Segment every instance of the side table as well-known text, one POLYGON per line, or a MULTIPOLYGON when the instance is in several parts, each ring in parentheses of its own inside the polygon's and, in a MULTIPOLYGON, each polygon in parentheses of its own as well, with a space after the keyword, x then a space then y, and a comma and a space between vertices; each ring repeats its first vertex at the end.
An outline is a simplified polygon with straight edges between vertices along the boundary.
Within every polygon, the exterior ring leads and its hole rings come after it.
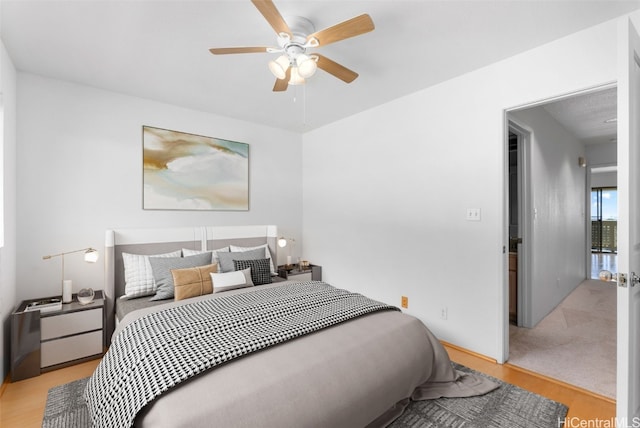
POLYGON ((317 265, 310 264, 307 269, 300 269, 295 264, 293 269, 289 271, 282 265, 278 266, 278 274, 281 278, 293 280, 302 282, 305 281, 312 281, 310 280, 318 281, 322 281, 322 267, 317 265))
POLYGON ((105 335, 105 300, 102 290, 97 290, 93 301, 85 305, 80 304, 75 293, 72 302, 62 304, 62 309, 46 312, 25 310, 28 304, 44 299, 32 299, 21 302, 11 316, 11 380, 15 381, 39 375, 40 373, 75 364, 102 356, 104 351, 105 335))

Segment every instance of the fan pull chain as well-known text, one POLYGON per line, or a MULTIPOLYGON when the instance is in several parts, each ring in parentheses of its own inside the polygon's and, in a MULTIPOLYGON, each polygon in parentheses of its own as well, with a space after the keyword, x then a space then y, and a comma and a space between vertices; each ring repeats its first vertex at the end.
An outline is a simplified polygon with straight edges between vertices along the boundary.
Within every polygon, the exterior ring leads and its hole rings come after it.
POLYGON ((306 83, 303 87, 302 92, 303 90, 303 125, 307 125, 306 114, 306 109, 307 105, 306 100, 306 83))
POLYGON ((302 84, 304 85, 291 85, 294 86, 293 93, 293 102, 297 104, 297 99, 299 87, 302 87, 302 101, 303 107, 302 105, 303 116, 302 121, 303 125, 307 125, 306 110, 307 105, 306 100, 306 84, 302 84))

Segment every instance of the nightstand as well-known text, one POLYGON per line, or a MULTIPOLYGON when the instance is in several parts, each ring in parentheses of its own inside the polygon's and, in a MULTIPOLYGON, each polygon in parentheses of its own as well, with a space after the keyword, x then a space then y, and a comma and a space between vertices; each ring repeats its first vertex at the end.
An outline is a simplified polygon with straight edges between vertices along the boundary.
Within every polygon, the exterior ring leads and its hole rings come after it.
POLYGON ((287 279, 303 282, 304 281, 312 281, 310 280, 321 281, 322 279, 322 267, 317 265, 310 264, 308 269, 298 269, 297 264, 291 271, 287 271, 284 265, 278 266, 278 276, 282 278, 287 279))
POLYGON ((28 304, 41 299, 24 300, 11 315, 11 380, 15 381, 39 375, 41 373, 103 356, 105 337, 105 300, 102 291, 98 289, 92 302, 85 305, 78 303, 75 293, 71 303, 62 304, 62 309, 46 312, 25 310, 28 304))

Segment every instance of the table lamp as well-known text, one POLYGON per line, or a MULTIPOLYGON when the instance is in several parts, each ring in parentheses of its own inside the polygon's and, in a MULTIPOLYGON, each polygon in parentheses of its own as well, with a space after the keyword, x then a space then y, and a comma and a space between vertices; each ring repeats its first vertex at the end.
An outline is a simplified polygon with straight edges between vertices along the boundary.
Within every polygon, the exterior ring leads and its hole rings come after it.
POLYGON ((62 303, 70 303, 72 300, 72 281, 65 279, 64 264, 64 256, 68 254, 76 253, 84 251, 84 258, 85 262, 92 263, 97 262, 99 255, 98 251, 90 247, 77 250, 50 255, 43 256, 43 260, 51 259, 51 258, 60 256, 62 261, 62 303))

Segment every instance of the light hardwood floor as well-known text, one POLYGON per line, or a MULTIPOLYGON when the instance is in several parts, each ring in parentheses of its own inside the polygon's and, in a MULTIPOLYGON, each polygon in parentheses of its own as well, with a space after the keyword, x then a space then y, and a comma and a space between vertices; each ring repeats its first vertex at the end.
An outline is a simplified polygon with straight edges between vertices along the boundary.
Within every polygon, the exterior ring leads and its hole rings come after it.
POLYGON ((100 359, 94 360, 46 373, 36 377, 12 383, 7 384, 0 399, 0 427, 5 428, 34 427, 41 427, 48 390, 52 387, 90 376, 98 365, 100 359))
MULTIPOLYGON (((580 421, 612 420, 615 415, 615 404, 613 400, 598 396, 588 391, 576 388, 507 364, 500 365, 487 358, 448 344, 444 344, 452 360, 471 368, 562 403, 569 407, 568 418, 576 418, 573 422, 580 421)), ((3 392, 0 398, 0 426, 4 428, 17 428, 40 427, 46 401, 47 391, 54 386, 89 376, 98 364, 99 360, 95 360, 43 374, 37 377, 3 385, 3 392)), ((603 425, 574 425, 578 426, 605 426, 603 425)))
POLYGON ((564 404, 569 408, 567 417, 572 422, 563 426, 615 426, 606 423, 613 423, 615 416, 615 400, 594 393, 542 375, 508 364, 501 365, 488 358, 445 343, 445 347, 450 355, 451 360, 514 385, 564 404))

